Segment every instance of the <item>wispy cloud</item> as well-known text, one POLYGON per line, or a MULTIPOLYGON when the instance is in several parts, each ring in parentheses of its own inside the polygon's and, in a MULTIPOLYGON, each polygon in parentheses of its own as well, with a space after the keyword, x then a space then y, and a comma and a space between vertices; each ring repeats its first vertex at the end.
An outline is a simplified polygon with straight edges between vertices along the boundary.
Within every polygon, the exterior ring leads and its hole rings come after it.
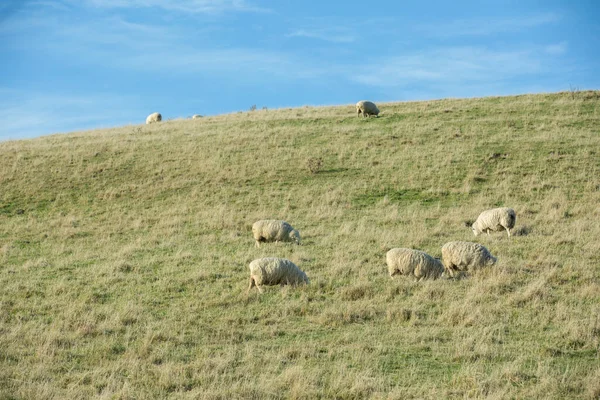
MULTIPOLYGON (((317 16, 300 20, 294 19, 289 22, 290 28, 290 32, 284 36, 288 38, 305 38, 319 40, 334 43, 353 43, 376 38, 389 40, 391 35, 397 35, 399 31, 397 19, 390 17, 327 17, 317 16)), ((396 38, 395 43, 402 41, 402 39, 396 38)))
POLYGON ((452 47, 435 49, 428 51, 396 57, 385 57, 365 66, 363 70, 369 72, 362 75, 358 74, 350 77, 354 81, 367 85, 385 87, 402 87, 411 86, 417 83, 424 84, 470 83, 479 82, 483 83, 506 80, 511 77, 524 77, 541 71, 545 63, 544 52, 542 48, 529 48, 517 50, 492 50, 480 47, 452 47))
POLYGON ((286 36, 291 38, 298 37, 308 38, 321 40, 334 43, 353 43, 356 39, 355 35, 348 32, 343 32, 340 30, 337 31, 333 30, 320 29, 314 30, 298 29, 286 35, 286 36))
POLYGON ((189 13, 207 13, 214 14, 226 12, 271 12, 266 8, 256 6, 244 0, 147 0, 66 0, 74 4, 81 4, 97 8, 158 8, 170 11, 189 13))
MULTIPOLYGON (((319 68, 311 68, 299 57, 287 52, 247 47, 214 47, 208 42, 192 39, 196 37, 209 36, 216 27, 207 26, 192 33, 188 30, 166 25, 135 23, 118 16, 106 17, 83 23, 58 16, 28 16, 0 29, 0 33, 4 30, 21 33, 24 26, 33 26, 44 31, 47 40, 39 41, 34 37, 27 43, 29 50, 58 57, 63 60, 69 60, 69 64, 101 66, 143 73, 177 71, 178 75, 191 75, 200 73, 213 74, 218 77, 228 74, 228 81, 246 81, 250 78, 256 82, 268 81, 279 77, 289 79, 304 78, 313 78, 321 73, 319 68)), ((25 39, 21 38, 14 46, 22 46, 25 39)))
POLYGON ((418 26, 418 30, 432 36, 444 37, 461 36, 481 36, 502 33, 517 32, 549 24, 557 23, 562 18, 558 14, 549 12, 540 14, 525 16, 505 18, 483 17, 468 19, 460 19, 445 23, 427 24, 418 26))
MULTIPOLYGON (((9 88, 0 88, 0 114, 9 116, 0 127, 0 141, 27 137, 31 137, 59 132, 120 125, 128 122, 127 117, 135 107, 136 98, 129 96, 102 94, 57 94, 18 90, 9 88)), ((137 115, 143 115, 143 112, 137 111, 137 115)), ((142 121, 132 121, 141 123, 142 121)))
POLYGON ((561 55, 567 52, 568 44, 566 41, 562 41, 562 42, 546 46, 544 50, 547 54, 554 55, 561 55))

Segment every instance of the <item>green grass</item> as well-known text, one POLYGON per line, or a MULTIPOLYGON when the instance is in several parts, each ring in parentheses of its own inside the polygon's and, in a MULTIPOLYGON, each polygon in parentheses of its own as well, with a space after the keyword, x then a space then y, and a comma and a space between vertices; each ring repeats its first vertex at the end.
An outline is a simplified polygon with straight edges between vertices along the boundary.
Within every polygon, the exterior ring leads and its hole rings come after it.
POLYGON ((77 133, 0 143, 0 398, 24 399, 67 398, 309 398, 599 398, 600 386, 600 91, 381 104, 381 118, 357 119, 352 106, 266 110, 77 133), (442 244, 452 240, 479 241, 498 257, 498 265, 458 281, 415 282, 407 277, 388 278, 384 254, 392 247, 413 247, 439 257, 442 244), (264 256, 288 257, 312 278, 307 287, 268 287, 263 295, 246 294, 249 261, 264 256), (508 205, 517 211, 516 235, 509 240, 504 234, 475 237, 465 225, 485 209, 508 205), (256 249, 250 232, 253 221, 265 218, 285 219, 301 231, 304 245, 266 244, 256 249), (311 173, 306 162, 313 157, 324 160, 319 172, 311 173))

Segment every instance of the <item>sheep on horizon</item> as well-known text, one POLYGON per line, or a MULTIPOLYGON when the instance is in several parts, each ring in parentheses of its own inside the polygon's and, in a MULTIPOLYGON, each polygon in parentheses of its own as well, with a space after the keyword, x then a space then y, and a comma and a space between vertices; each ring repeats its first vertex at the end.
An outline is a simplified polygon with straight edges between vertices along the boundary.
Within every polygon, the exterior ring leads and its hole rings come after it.
POLYGON ((372 115, 378 116, 380 111, 374 103, 370 101, 363 100, 356 103, 357 118, 362 113, 364 117, 368 117, 372 115))
POLYGON ((162 116, 160 113, 156 112, 155 112, 151 114, 146 118, 146 124, 150 124, 159 122, 162 120, 162 116))

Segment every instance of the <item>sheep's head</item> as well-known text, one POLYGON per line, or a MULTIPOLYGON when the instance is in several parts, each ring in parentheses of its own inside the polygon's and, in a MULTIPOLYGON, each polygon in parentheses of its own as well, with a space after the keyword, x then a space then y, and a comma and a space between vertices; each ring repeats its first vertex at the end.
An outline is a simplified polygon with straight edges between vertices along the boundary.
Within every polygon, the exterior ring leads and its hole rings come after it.
POLYGON ((290 231, 290 237, 296 244, 301 245, 301 238, 298 230, 293 229, 291 233, 290 231))
POLYGON ((482 232, 479 232, 476 228, 474 223, 471 227, 471 229, 474 235, 477 236, 482 232))

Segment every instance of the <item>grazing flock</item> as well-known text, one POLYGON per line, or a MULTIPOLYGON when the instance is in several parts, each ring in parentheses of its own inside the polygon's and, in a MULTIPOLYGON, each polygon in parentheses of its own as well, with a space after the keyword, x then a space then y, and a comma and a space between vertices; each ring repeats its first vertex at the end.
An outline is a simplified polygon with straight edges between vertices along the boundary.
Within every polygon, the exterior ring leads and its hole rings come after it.
MULTIPOLYGON (((392 279, 397 275, 412 276, 415 280, 446 278, 458 278, 471 271, 494 265, 497 260, 484 246, 478 243, 461 241, 450 241, 441 247, 442 259, 435 258, 420 250, 404 248, 393 248, 386 253, 386 261, 389 275, 392 279)), ((250 281, 247 293, 254 287, 263 294, 262 285, 291 285, 306 284, 310 282, 305 272, 291 261, 283 258, 267 257, 254 260, 249 264, 250 274, 250 281)), ((300 233, 287 222, 280 220, 259 220, 252 225, 252 233, 256 247, 260 247, 260 243, 277 242, 290 242, 301 245, 300 233)), ((504 207, 483 211, 471 227, 474 235, 505 230, 509 238, 516 222, 516 215, 513 209, 504 207)), ((381 110, 372 102, 364 100, 356 104, 357 117, 378 116, 381 110)), ((146 125, 162 121, 161 113, 155 112, 146 117, 146 125)), ((193 115, 194 120, 202 117, 199 115, 193 115)))

